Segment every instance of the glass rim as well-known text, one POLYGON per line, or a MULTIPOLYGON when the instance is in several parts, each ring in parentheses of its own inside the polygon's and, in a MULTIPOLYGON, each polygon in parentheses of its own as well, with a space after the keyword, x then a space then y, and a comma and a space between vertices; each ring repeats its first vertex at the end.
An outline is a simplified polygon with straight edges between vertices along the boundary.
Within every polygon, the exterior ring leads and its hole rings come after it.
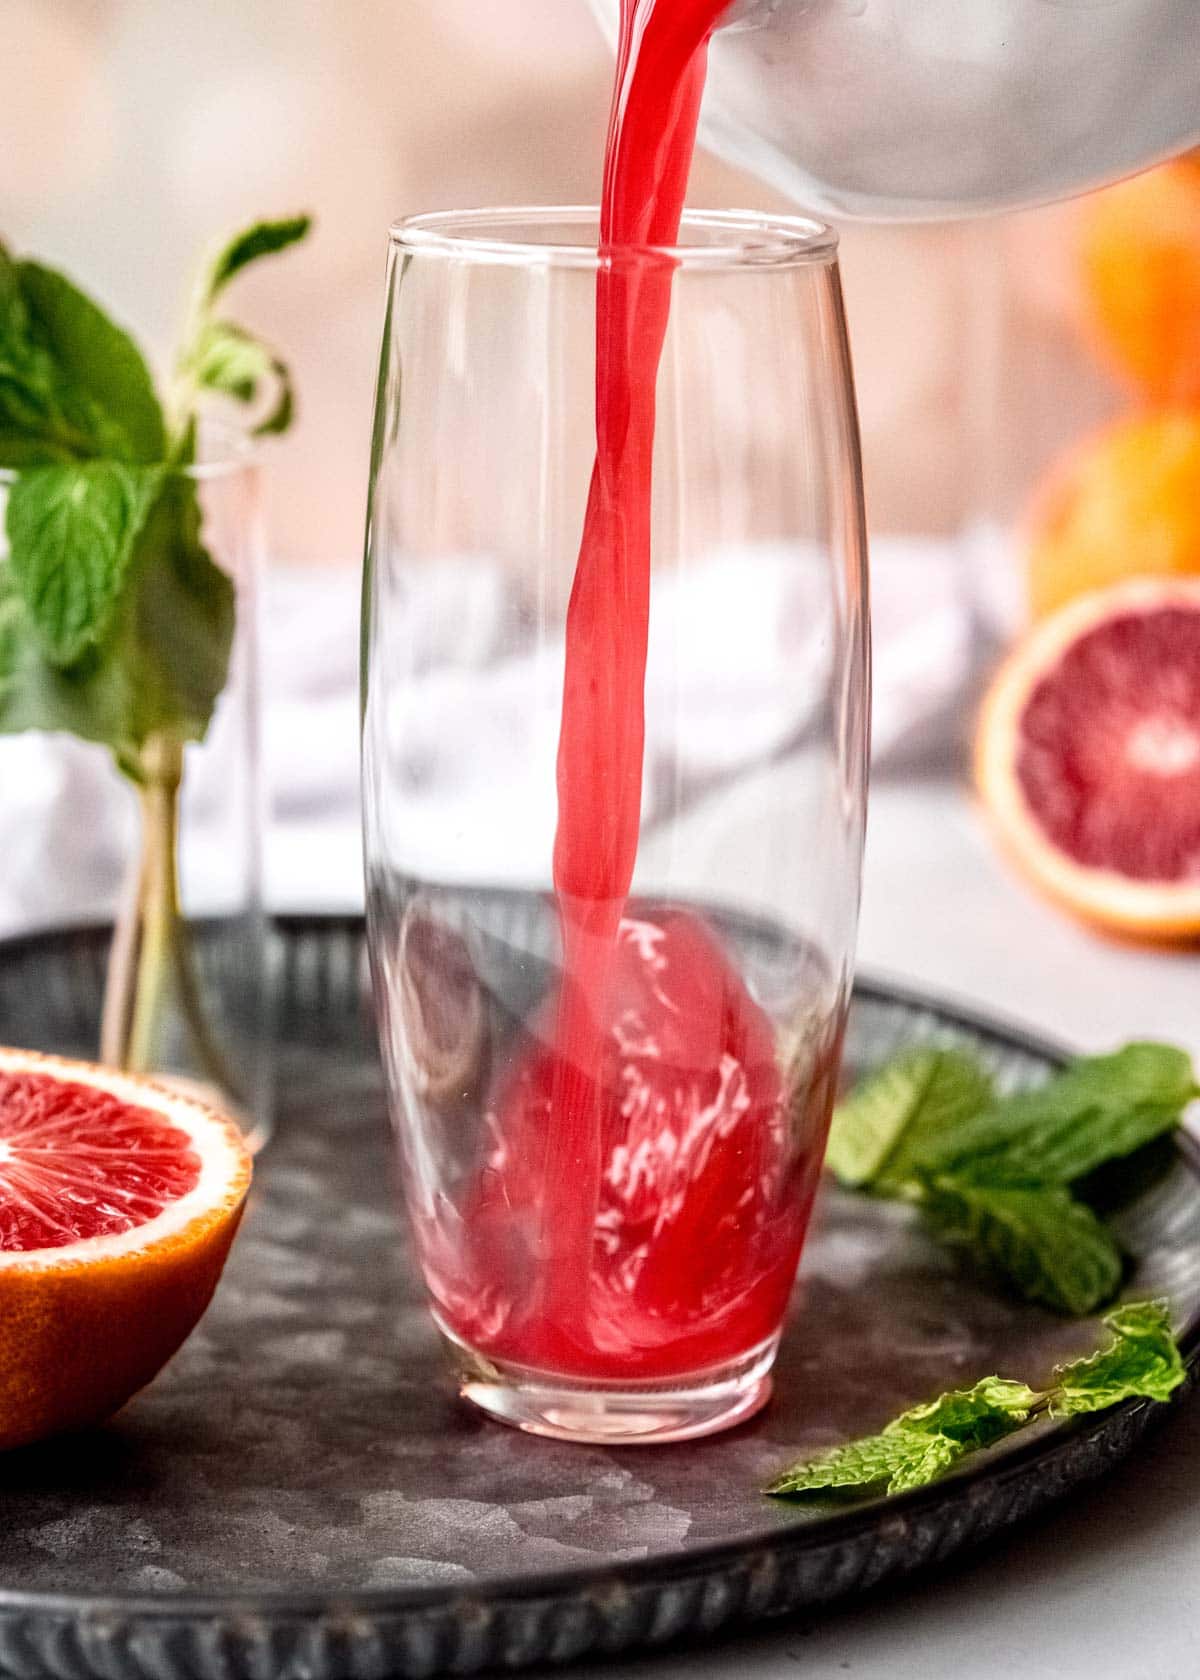
MULTIPOLYGON (((597 269, 614 261, 613 254, 602 255, 594 244, 502 237, 505 227, 527 231, 540 225, 560 229, 573 223, 596 229, 600 218, 597 206, 566 206, 515 206, 426 212, 398 219, 389 229, 390 245, 404 252, 481 263, 597 269)), ((622 246, 620 256, 666 260, 685 270, 713 270, 806 265, 831 266, 836 262, 838 239, 836 229, 812 216, 742 210, 684 209, 682 225, 718 236, 703 244, 622 246)))
MULTIPOLYGON (((202 447, 206 442, 210 448, 207 457, 180 466, 161 461, 142 463, 115 461, 117 465, 164 467, 173 475, 202 482, 228 479, 258 469, 262 459, 261 441, 249 431, 210 416, 199 421, 198 434, 202 447)), ((37 464, 26 468, 0 466, 0 487, 12 485, 23 472, 37 471, 37 464)), ((41 464, 79 466, 114 464, 113 458, 88 457, 72 461, 41 464)))

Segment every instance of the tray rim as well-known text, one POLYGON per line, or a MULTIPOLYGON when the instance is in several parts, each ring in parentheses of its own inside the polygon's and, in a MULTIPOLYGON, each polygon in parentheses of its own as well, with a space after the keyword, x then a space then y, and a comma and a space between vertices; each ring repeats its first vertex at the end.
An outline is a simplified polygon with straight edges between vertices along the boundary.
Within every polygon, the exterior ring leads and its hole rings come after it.
MULTIPOLYGON (((196 1620, 341 1625, 363 1618, 452 1611, 467 1616, 509 1604, 560 1603, 600 1589, 616 1592, 679 1585, 757 1563, 850 1546, 888 1525, 900 1533, 929 1513, 972 1503, 980 1489, 997 1490, 1027 1480, 1034 1464, 1049 1468, 1085 1443, 1102 1440, 1130 1423, 1133 1445, 1151 1422, 1166 1421, 1186 1399, 1200 1378, 1200 1311, 1179 1337, 1189 1380, 1168 1403, 1132 1399, 1103 1412, 1048 1424, 1022 1445, 983 1454, 969 1467, 923 1489, 867 1501, 804 1523, 755 1530, 739 1537, 642 1558, 577 1565, 515 1577, 491 1573, 454 1585, 369 1586, 341 1588, 174 1589, 162 1592, 60 1592, 0 1587, 0 1618, 34 1615, 107 1621, 115 1615, 151 1624, 178 1624, 196 1620)), ((1056 1066, 1075 1053, 1063 1044, 974 1004, 964 1003, 880 972, 855 975, 853 997, 921 1012, 1056 1066)), ((326 933, 366 937, 363 915, 341 912, 272 913, 268 924, 284 938, 326 933)), ((100 920, 0 936, 0 958, 103 932, 109 924, 100 920)), ((1183 1127, 1176 1135, 1179 1154, 1200 1184, 1200 1140, 1183 1127)), ((648 1647, 651 1642, 637 1639, 612 1646, 611 1654, 648 1647)), ((1062 1498, 1067 1488, 1039 1499, 1037 1510, 1062 1498)), ((1070 1487, 1094 1478, 1095 1474, 1076 1477, 1070 1487)), ((902 1578, 914 1570, 902 1568, 892 1573, 902 1578)))

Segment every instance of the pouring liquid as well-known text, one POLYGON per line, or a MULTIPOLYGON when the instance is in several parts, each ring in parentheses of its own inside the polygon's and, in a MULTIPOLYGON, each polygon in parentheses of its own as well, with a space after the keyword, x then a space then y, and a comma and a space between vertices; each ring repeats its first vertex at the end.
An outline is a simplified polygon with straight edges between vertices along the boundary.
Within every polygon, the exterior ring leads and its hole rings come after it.
POLYGON ((728 0, 622 0, 617 72, 606 151, 596 300, 596 454, 566 625, 565 673, 557 767, 558 815, 553 864, 564 960, 560 987, 489 1104, 487 1158, 462 1214, 468 1255, 455 1276, 443 1268, 437 1293, 441 1312, 455 1333, 488 1355, 574 1376, 651 1379, 715 1367, 768 1340, 777 1331, 791 1288, 819 1171, 837 1053, 830 1052, 790 1096, 780 1071, 776 1027, 751 994, 715 936, 692 911, 630 905, 642 795, 645 675, 650 601, 652 464, 656 383, 671 303, 673 260, 652 250, 677 243, 705 76, 708 40, 728 0))

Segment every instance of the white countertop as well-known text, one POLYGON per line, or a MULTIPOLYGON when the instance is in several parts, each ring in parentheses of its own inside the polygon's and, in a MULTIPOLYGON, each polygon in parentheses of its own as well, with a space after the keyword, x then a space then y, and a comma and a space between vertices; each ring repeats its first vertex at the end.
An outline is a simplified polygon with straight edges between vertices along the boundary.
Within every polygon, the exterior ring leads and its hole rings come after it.
MULTIPOLYGON (((1200 1408, 1194 1401, 1149 1438, 1132 1460, 1037 1522, 935 1576, 814 1618, 789 1619, 775 1630, 687 1651, 587 1670, 598 1680, 989 1680, 1195 1680, 1200 1668, 1200 1408)), ((1074 1047, 1104 1049, 1141 1034, 1182 1042, 1200 1056, 1200 955, 1139 950, 1099 940, 1039 901, 1003 867, 965 790, 951 781, 877 778, 873 791, 860 956, 860 968, 973 1003, 1074 1047)))
POLYGON ((1165 1038, 1187 1047, 1200 1061, 1200 953, 1140 947, 1099 937, 1035 895, 1000 857, 967 786, 951 780, 876 775, 872 786, 859 957, 862 972, 880 973, 968 1001, 1077 1050, 1106 1050, 1136 1036, 1165 1038))

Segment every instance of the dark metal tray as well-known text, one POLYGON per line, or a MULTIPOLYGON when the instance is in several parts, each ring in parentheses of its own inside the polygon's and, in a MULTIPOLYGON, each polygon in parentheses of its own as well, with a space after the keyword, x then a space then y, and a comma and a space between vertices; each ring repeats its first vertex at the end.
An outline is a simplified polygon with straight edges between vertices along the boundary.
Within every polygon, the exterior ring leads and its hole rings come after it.
MULTIPOLYGON (((1072 1425, 1043 1426, 928 1491, 862 1506, 814 1511, 767 1502, 758 1489, 790 1457, 843 1435, 877 1427, 901 1406, 994 1369, 1036 1380, 1057 1360, 1088 1348, 1095 1332, 1005 1300, 957 1269, 895 1207, 827 1192, 809 1245, 780 1362, 777 1400, 757 1421, 722 1438, 669 1448, 588 1449, 529 1439, 485 1421, 451 1393, 390 1203, 387 1130, 364 990, 362 925, 353 919, 283 920, 275 928, 282 997, 281 1112, 277 1137, 261 1161, 252 1209, 211 1312, 162 1378, 104 1429, 0 1458, 0 1673, 28 1680, 177 1680, 429 1676, 650 1647, 833 1601, 911 1572, 1027 1518, 1130 1451, 1156 1410, 1138 1402, 1072 1425)), ((105 934, 85 929, 0 944, 0 1039, 86 1053, 94 1042, 105 934)), ((1200 1341, 1200 1202, 1195 1161, 1185 1148, 1122 1216, 1137 1266, 1131 1290, 1172 1296, 1191 1360, 1200 1341)), ((856 991, 848 1058, 860 1066, 913 1039, 972 1043, 1010 1084, 1041 1075, 1057 1052, 1002 1027, 864 981, 856 991)))

